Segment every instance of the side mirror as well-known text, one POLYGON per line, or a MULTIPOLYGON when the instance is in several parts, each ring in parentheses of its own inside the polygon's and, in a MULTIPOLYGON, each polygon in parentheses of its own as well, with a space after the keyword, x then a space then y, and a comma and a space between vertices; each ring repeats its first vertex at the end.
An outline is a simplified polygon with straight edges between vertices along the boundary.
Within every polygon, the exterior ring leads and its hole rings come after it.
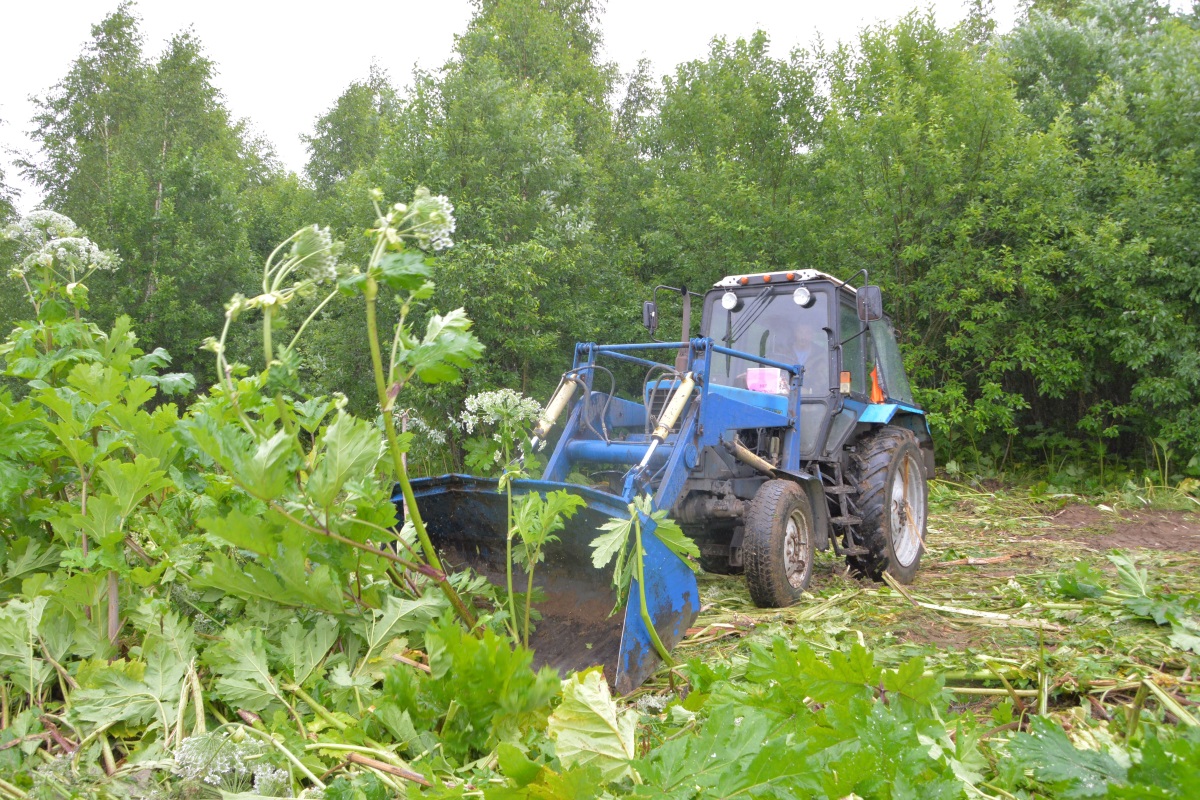
POLYGON ((652 301, 643 301, 642 319, 643 325, 652 335, 656 332, 658 325, 658 311, 656 303, 652 301))
POLYGON ((864 285, 857 290, 857 313, 860 321, 867 322, 883 319, 883 310, 882 295, 879 285, 864 285))

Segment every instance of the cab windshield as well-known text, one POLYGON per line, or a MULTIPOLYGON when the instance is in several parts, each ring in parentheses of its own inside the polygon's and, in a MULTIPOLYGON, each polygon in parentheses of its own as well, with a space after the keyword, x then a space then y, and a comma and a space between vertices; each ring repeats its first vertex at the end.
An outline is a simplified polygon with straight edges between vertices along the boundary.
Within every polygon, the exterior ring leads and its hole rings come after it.
MULTIPOLYGON (((705 301, 705 332, 719 345, 783 363, 804 366, 802 389, 803 396, 825 396, 829 390, 829 347, 827 334, 824 329, 829 327, 829 293, 811 286, 813 298, 807 307, 797 304, 792 296, 797 286, 793 285, 767 286, 737 291, 742 302, 735 311, 726 311, 719 303, 724 291, 711 291, 705 301)), ((714 353, 710 380, 717 384, 747 389, 747 369, 761 366, 754 361, 714 353)))

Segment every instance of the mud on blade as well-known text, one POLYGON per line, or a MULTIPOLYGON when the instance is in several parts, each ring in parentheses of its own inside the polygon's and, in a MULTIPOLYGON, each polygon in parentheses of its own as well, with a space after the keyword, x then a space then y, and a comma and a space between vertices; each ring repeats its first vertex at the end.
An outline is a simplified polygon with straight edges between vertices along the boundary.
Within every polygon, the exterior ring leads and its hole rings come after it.
MULTIPOLYGON (((621 498, 589 487, 548 481, 528 480, 513 482, 514 498, 532 491, 542 493, 564 489, 588 501, 557 534, 560 540, 544 547, 545 560, 535 568, 535 581, 545 598, 533 606, 543 615, 530 638, 535 666, 550 666, 562 674, 599 665, 616 691, 626 693, 640 685, 661 663, 641 620, 636 582, 631 591, 632 603, 610 616, 616 602, 609 568, 597 569, 592 565, 590 544, 609 517, 628 517, 628 507, 621 498)), ((447 571, 470 567, 499 587, 505 587, 507 503, 495 480, 458 475, 413 480, 412 485, 421 516, 447 571)), ((698 588, 690 568, 643 528, 647 603, 653 624, 668 650, 680 641, 699 610, 698 588)), ((517 563, 513 565, 514 587, 524 587, 527 577, 517 563)))

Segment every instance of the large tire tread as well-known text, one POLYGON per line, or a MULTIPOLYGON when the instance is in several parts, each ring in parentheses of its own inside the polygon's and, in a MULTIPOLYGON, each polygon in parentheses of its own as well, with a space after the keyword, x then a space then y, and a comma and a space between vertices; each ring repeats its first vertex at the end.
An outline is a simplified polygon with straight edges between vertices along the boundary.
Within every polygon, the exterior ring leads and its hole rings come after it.
POLYGON ((785 607, 799 601, 804 589, 797 589, 790 584, 784 571, 782 543, 787 520, 794 505, 807 510, 809 533, 808 571, 811 577, 813 549, 813 515, 806 492, 792 481, 775 479, 767 482, 761 486, 751 502, 745 517, 745 532, 743 544, 743 565, 748 590, 755 605, 762 608, 785 607))
POLYGON ((881 580, 885 571, 899 582, 905 584, 912 583, 920 564, 920 555, 907 567, 890 561, 891 546, 887 515, 889 511, 886 495, 889 470, 898 453, 910 445, 920 457, 921 451, 915 435, 905 428, 886 426, 864 436, 860 441, 859 450, 853 457, 853 476, 859 489, 855 501, 862 519, 858 529, 863 545, 870 551, 866 555, 848 556, 847 561, 853 570, 873 580, 881 580))

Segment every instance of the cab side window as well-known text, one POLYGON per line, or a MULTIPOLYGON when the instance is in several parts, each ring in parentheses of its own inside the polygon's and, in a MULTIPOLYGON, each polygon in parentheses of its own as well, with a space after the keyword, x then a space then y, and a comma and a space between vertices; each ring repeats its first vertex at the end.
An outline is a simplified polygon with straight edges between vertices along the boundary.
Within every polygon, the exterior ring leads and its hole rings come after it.
POLYGON ((874 352, 869 339, 870 333, 865 333, 856 336, 862 329, 862 324, 858 318, 856 309, 853 305, 839 304, 840 337, 842 342, 842 371, 851 372, 851 392, 861 394, 869 394, 870 385, 868 373, 872 365, 867 365, 865 354, 874 352))
POLYGON ((897 343, 894 329, 887 319, 869 322, 878 350, 881 381, 884 385, 888 397, 906 403, 914 403, 913 393, 905 372, 902 357, 897 343))

